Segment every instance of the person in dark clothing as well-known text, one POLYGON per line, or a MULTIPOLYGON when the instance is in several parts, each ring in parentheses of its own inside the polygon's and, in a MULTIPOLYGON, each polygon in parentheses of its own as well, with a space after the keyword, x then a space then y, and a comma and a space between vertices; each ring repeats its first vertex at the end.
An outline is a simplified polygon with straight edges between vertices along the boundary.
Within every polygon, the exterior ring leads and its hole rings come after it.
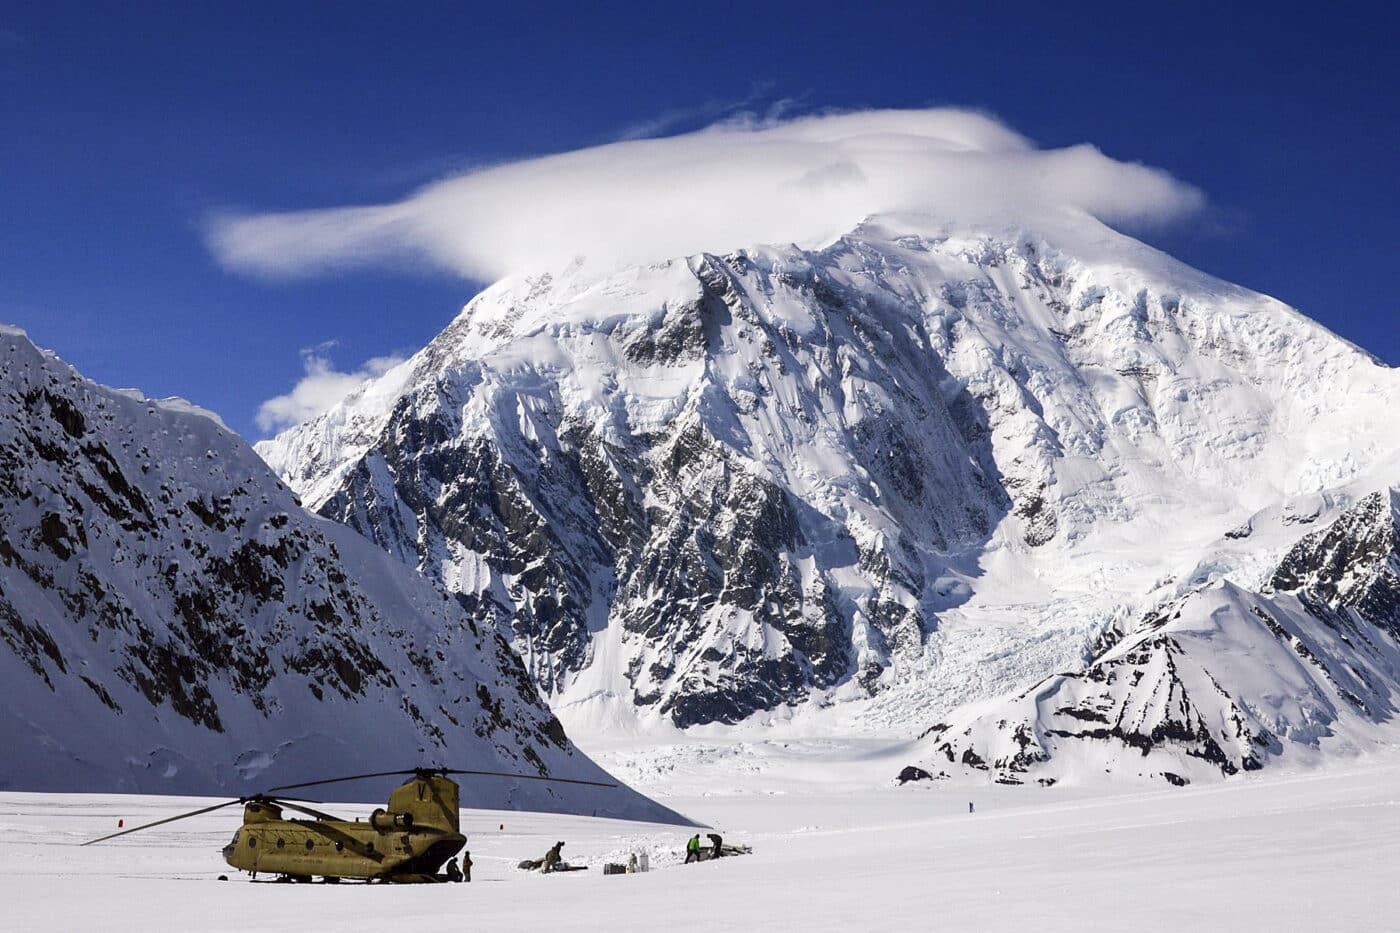
POLYGON ((472 862, 469 851, 464 851, 462 855, 462 866, 463 882, 471 882, 471 874, 472 862))
POLYGON ((706 835, 712 844, 711 853, 711 858, 714 859, 720 858, 722 854, 722 837, 714 833, 710 833, 706 835))
POLYGON ((565 843, 559 840, 547 853, 544 859, 541 867, 542 873, 551 873, 555 871, 562 862, 561 849, 565 843))
POLYGON ((700 838, 698 832, 687 842, 685 864, 688 864, 693 861, 698 862, 700 859, 700 838))
POLYGON ((449 882, 461 882, 463 878, 462 872, 459 870, 456 858, 454 857, 448 860, 445 869, 445 873, 446 877, 449 882))

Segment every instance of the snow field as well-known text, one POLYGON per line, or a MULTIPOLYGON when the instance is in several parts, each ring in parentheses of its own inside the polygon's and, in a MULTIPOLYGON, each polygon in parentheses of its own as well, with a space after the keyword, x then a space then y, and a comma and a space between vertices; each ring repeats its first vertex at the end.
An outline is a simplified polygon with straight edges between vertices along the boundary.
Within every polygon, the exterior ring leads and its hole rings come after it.
MULTIPOLYGON (((463 821, 474 863, 474 884, 438 887, 250 885, 242 875, 225 884, 213 879, 228 871, 217 852, 239 823, 237 807, 86 849, 75 844, 101 832, 197 807, 202 798, 0 793, 0 893, 8 907, 0 924, 6 930, 307 930, 344 928, 638 931, 695 927, 756 930, 1036 930, 1165 930, 1378 931, 1395 929, 1400 893, 1392 878, 1400 847, 1400 761, 1379 759, 1307 774, 1257 775, 1212 786, 1132 793, 1064 789, 866 785, 860 768, 836 767, 831 791, 812 778, 831 768, 817 755, 802 764, 774 759, 727 795, 665 794, 661 782, 641 788, 756 851, 750 856, 691 866, 678 865, 686 829, 546 814, 467 810, 463 821), (539 857, 556 838, 566 840, 565 855, 590 871, 545 877, 513 868, 520 858, 539 857), (652 873, 604 878, 600 866, 643 847, 652 852, 652 873)), ((333 809, 363 817, 370 805, 333 809)), ((687 786, 683 772, 669 784, 687 786)))

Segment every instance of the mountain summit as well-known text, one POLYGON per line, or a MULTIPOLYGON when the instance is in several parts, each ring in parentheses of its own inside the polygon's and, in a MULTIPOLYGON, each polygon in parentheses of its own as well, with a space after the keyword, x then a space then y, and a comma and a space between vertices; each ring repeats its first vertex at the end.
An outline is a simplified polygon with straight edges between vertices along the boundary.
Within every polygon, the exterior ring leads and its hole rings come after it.
POLYGON ((866 728, 919 730, 960 706, 1016 690, 1058 671, 1083 669, 1130 620, 1213 579, 1254 587, 1313 522, 1331 520, 1376 487, 1400 444, 1392 426, 1400 389, 1398 373, 1277 301, 1213 279, 1088 219, 1050 229, 942 228, 908 218, 874 218, 824 248, 762 247, 686 258, 595 277, 579 264, 554 274, 508 279, 481 293, 423 350, 321 416, 256 447, 319 514, 344 522, 441 583, 505 632, 565 720, 618 714, 683 726, 831 708, 866 728))

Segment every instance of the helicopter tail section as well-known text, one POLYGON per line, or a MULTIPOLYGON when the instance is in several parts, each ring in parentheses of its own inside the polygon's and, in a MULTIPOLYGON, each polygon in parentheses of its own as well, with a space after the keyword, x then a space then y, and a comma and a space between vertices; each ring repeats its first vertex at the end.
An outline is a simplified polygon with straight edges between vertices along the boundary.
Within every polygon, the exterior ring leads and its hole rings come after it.
POLYGON ((416 776, 394 790, 390 795, 388 808, 389 814, 394 816, 403 815, 411 817, 411 825, 419 830, 436 829, 445 833, 458 834, 460 825, 458 784, 439 774, 424 774, 416 776))

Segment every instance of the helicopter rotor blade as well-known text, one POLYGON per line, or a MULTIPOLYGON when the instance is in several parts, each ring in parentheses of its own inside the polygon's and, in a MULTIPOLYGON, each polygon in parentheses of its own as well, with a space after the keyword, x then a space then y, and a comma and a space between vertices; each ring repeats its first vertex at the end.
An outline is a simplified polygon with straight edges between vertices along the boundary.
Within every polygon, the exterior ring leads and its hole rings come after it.
POLYGON ((121 836, 180 820, 225 808, 231 805, 245 802, 245 798, 238 798, 204 808, 192 811, 121 831, 82 843, 82 847, 105 841, 121 836))
POLYGON ((336 821, 341 818, 317 810, 294 803, 285 798, 267 797, 266 800, 283 808, 295 810, 313 817, 318 820, 331 821, 336 821))
POLYGON ((413 775, 418 773, 418 769, 410 769, 371 773, 286 785, 282 785, 268 789, 269 793, 352 781, 387 776, 413 775))
POLYGON ((549 782, 566 783, 611 788, 615 788, 619 784, 577 779, 571 779, 503 772, 461 769, 435 769, 444 774, 454 774, 524 779, 549 782))
POLYGON ((447 775, 451 774, 510 778, 614 788, 618 784, 576 779, 570 779, 505 772, 467 769, 433 768, 419 768, 371 773, 279 786, 270 788, 269 792, 283 791, 380 777, 414 775, 429 773, 447 775))

